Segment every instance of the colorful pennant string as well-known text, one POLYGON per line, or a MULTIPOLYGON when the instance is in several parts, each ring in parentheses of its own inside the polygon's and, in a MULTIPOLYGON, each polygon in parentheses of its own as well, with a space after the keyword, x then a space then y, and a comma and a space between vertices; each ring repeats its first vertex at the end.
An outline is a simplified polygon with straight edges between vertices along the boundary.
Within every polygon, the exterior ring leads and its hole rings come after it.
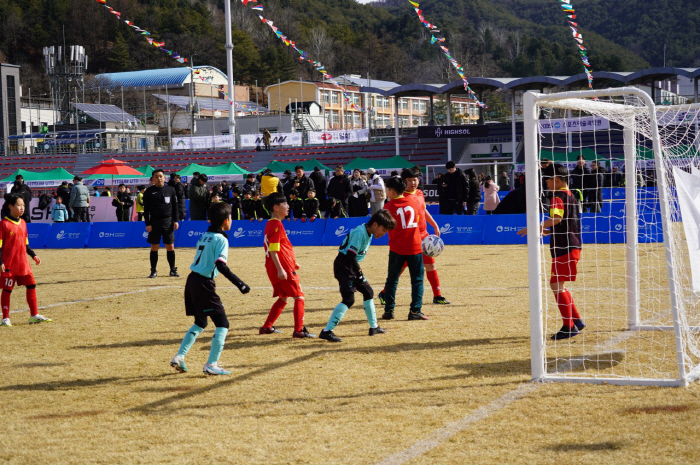
MULTIPOLYGON (((431 44, 439 44, 438 46, 445 56, 456 70, 464 84, 464 88, 467 92, 470 98, 474 100, 479 107, 484 108, 488 106, 479 100, 475 92, 471 89, 463 68, 450 53, 448 48, 441 44, 445 42, 445 38, 436 36, 440 31, 437 26, 428 22, 423 15, 418 3, 408 0, 423 25, 430 30, 431 36, 431 44)), ((560 0, 564 2, 569 0, 560 0)))
POLYGON ((587 49, 583 45, 583 37, 578 31, 578 23, 571 20, 576 20, 576 14, 570 0, 560 0, 560 6, 567 17, 567 22, 572 32, 573 37, 576 42, 581 59, 584 66, 584 70, 586 74, 589 88, 593 89, 593 78, 591 66, 589 60, 587 49))

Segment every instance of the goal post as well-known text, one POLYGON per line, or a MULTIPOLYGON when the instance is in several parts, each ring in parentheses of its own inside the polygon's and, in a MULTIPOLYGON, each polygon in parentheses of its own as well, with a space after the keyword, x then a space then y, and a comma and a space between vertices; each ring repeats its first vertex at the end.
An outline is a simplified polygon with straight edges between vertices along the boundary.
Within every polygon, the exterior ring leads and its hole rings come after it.
POLYGON ((673 177, 673 169, 689 170, 697 164, 700 141, 697 132, 700 109, 698 104, 658 108, 646 93, 636 88, 614 89, 543 94, 526 92, 523 103, 525 163, 527 202, 529 296, 533 379, 544 381, 673 386, 682 386, 697 378, 700 370, 700 298, 688 284, 691 279, 681 215, 673 177), (546 239, 537 235, 542 218, 540 162, 543 153, 557 155, 553 161, 567 164, 570 170, 577 154, 593 154, 594 161, 623 169, 616 175, 583 174, 594 180, 594 188, 585 190, 583 207, 592 211, 581 214, 583 248, 577 280, 566 284, 587 328, 571 339, 551 340, 550 335, 561 323, 558 308, 548 282, 551 259, 546 239), (609 189, 612 197, 602 200, 599 179, 624 179, 624 199, 615 198, 623 189, 609 189), (656 186, 639 186, 640 180, 656 186))

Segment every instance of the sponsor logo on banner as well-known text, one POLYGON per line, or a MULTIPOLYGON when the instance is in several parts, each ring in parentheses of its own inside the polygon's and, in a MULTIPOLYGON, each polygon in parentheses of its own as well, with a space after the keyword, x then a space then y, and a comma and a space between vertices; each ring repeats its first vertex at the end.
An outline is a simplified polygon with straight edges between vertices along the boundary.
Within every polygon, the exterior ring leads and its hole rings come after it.
POLYGON ((449 234, 453 232, 453 228, 449 223, 445 223, 440 229, 441 234, 449 234))
POLYGON ((120 239, 126 238, 127 234, 124 232, 103 232, 103 231, 98 234, 99 238, 122 238, 120 239))
POLYGON ((436 138, 440 139, 453 138, 487 137, 489 134, 489 127, 486 125, 465 125, 461 126, 424 126, 418 127, 418 138, 436 138))
MULTIPOLYGON (((264 233, 264 230, 257 229, 255 230, 248 230, 246 231, 243 227, 239 227, 233 234, 233 239, 239 239, 247 237, 256 237, 254 238, 262 237, 264 233)), ((289 236, 289 231, 287 231, 287 232, 289 236)))
POLYGON ((341 237, 348 234, 350 230, 351 229, 344 227, 346 226, 340 226, 335 230, 335 234, 337 237, 341 237))
POLYGON ((610 128, 609 120, 598 116, 594 117, 584 117, 573 119, 562 119, 538 120, 539 132, 542 133, 582 132, 600 130, 606 130, 610 128))
POLYGON ((233 237, 236 238, 240 238, 245 236, 245 232, 243 228, 241 227, 240 227, 233 233, 233 237))
MULTIPOLYGON (((272 135, 270 143, 271 146, 293 146, 302 144, 302 133, 276 133, 272 135)), ((249 147, 264 146, 262 134, 241 134, 239 137, 241 147, 249 147)))
POLYGON ((320 131, 311 131, 307 133, 309 144, 335 144, 340 143, 363 142, 369 141, 369 129, 359 129, 355 130, 343 130, 319 132, 320 131))
POLYGON ((76 239, 80 238, 81 234, 82 233, 67 233, 63 230, 60 230, 56 237, 57 240, 69 239, 76 239))
POLYGON ((518 226, 508 226, 498 225, 496 228, 496 232, 501 233, 511 233, 516 232, 522 228, 518 226))
POLYGON ((615 226, 615 230, 617 231, 621 231, 623 227, 623 225, 619 223, 618 222, 615 226))
POLYGON ((217 136, 204 136, 186 137, 172 138, 172 145, 178 149, 198 149, 221 148, 235 148, 235 141, 233 137, 229 135, 219 135, 217 136))
POLYGON ((188 232, 188 236, 191 237, 198 237, 203 235, 205 233, 202 231, 196 231, 192 230, 188 232))

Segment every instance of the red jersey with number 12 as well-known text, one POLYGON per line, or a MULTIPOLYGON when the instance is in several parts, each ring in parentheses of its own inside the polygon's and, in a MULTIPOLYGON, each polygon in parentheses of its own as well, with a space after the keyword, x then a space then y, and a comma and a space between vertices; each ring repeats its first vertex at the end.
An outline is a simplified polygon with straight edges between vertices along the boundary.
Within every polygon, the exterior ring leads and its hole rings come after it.
POLYGON ((421 206, 419 223, 419 227, 421 234, 421 238, 424 238, 429 235, 427 230, 426 207, 424 192, 420 189, 416 189, 415 191, 411 192, 405 191, 404 196, 410 197, 415 199, 419 204, 421 206))
POLYGON ((389 232, 389 242, 390 250, 401 255, 414 255, 422 253, 421 244, 421 233, 419 225, 424 214, 421 206, 415 195, 408 196, 400 196, 387 203, 384 208, 388 210, 397 223, 397 227, 389 232))
POLYGON ((0 223, 0 246, 2 249, 2 263, 4 264, 6 271, 10 272, 14 277, 32 275, 32 270, 28 258, 26 248, 28 244, 27 230, 26 223, 21 219, 14 221, 6 216, 0 223))
POLYGON ((274 282, 278 281, 277 276, 277 270, 269 252, 276 252, 281 265, 287 274, 288 279, 295 279, 296 275, 295 273, 296 263, 295 254, 292 245, 287 236, 283 223, 276 219, 272 219, 267 222, 264 233, 264 246, 266 259, 265 263, 269 278, 274 282))

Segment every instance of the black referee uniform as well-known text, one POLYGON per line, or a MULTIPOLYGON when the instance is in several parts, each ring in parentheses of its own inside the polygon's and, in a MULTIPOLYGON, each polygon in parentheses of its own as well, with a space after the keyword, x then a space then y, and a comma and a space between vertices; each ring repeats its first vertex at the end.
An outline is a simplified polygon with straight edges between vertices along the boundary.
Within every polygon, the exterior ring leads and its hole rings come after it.
POLYGON ((179 221, 178 208, 178 201, 175 189, 167 184, 161 187, 153 185, 145 190, 143 197, 144 217, 145 225, 152 228, 148 235, 147 241, 151 246, 150 258, 151 266, 151 273, 150 278, 155 278, 158 259, 158 251, 161 238, 166 247, 167 260, 170 266, 170 276, 179 277, 175 264, 174 237, 174 225, 179 221))

